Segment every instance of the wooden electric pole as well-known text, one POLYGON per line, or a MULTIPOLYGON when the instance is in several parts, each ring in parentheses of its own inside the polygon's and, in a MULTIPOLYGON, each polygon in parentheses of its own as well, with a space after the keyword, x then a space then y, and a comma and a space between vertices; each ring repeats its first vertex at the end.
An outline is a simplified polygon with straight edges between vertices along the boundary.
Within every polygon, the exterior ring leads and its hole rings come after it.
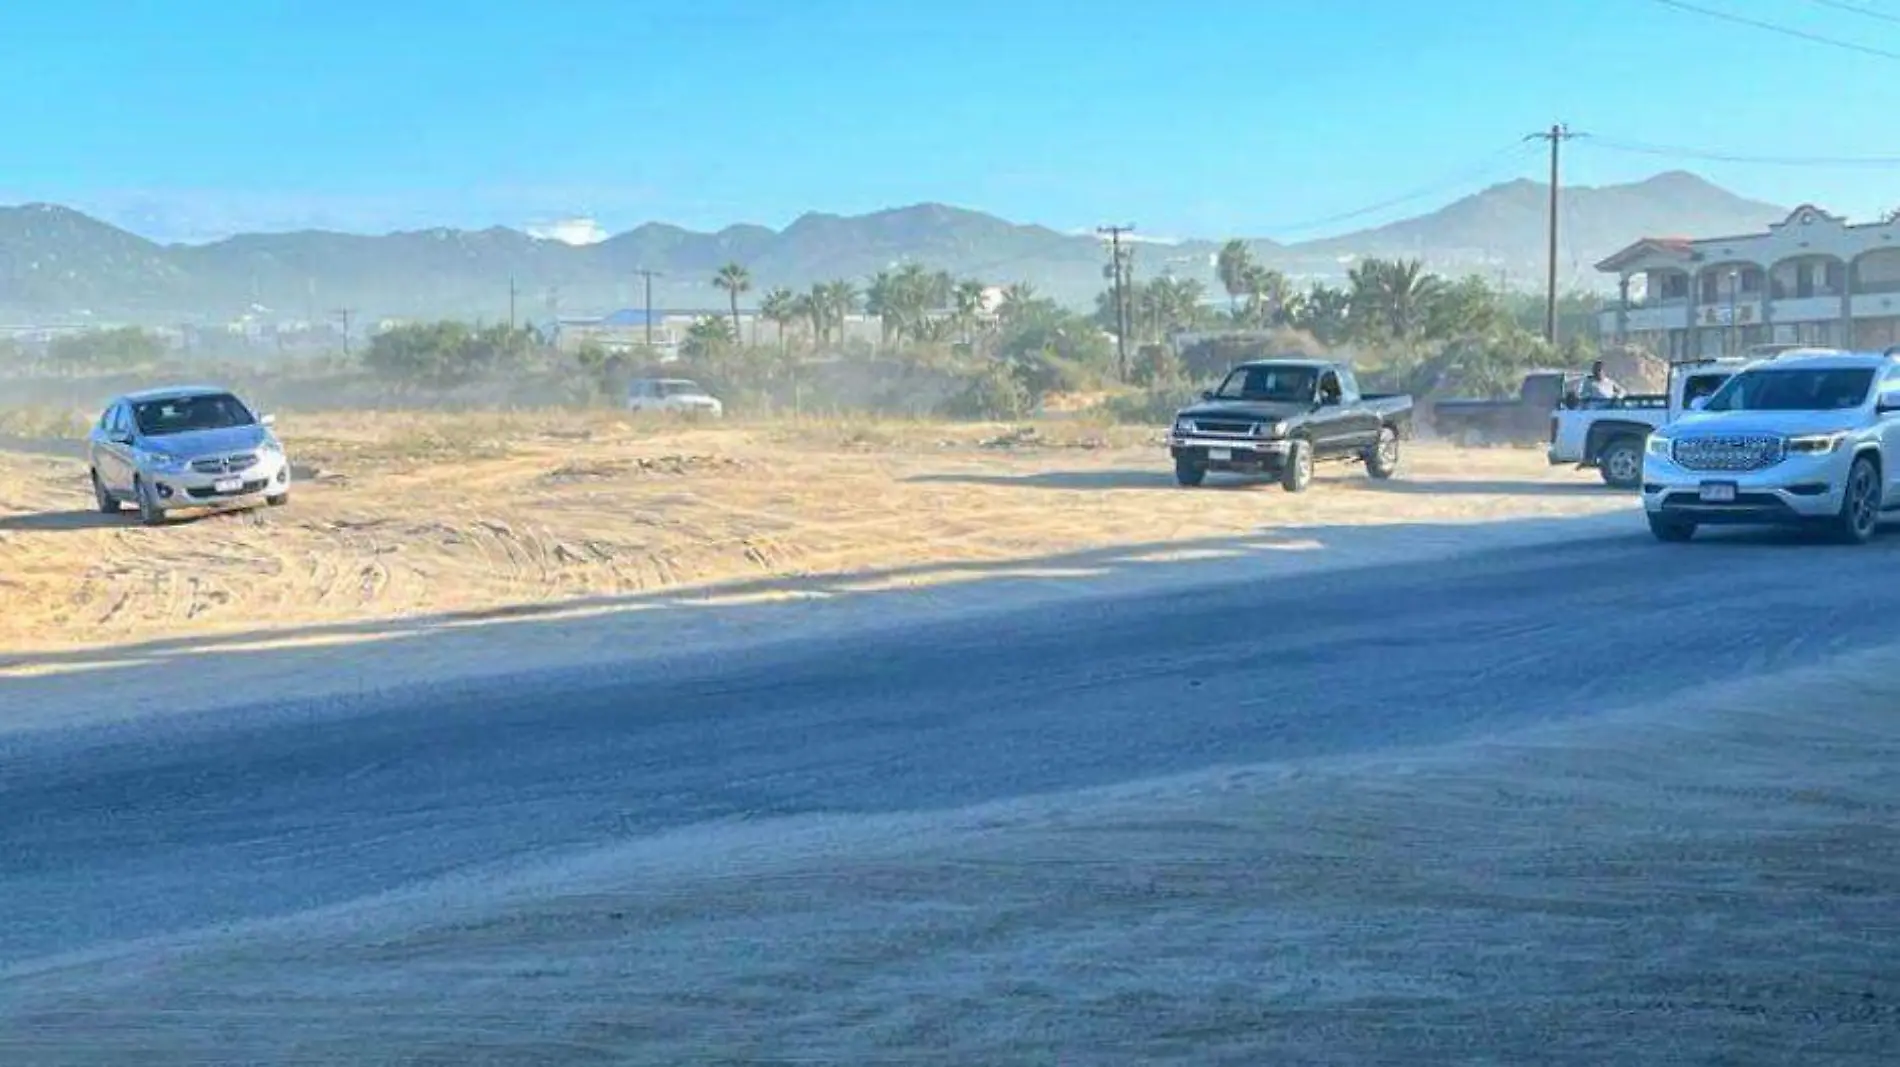
POLYGON ((1544 334, 1546 342, 1554 346, 1557 342, 1557 281, 1559 234, 1559 217, 1560 147, 1563 142, 1578 136, 1570 131, 1566 125, 1557 122, 1547 130, 1527 135, 1525 140, 1546 140, 1549 144, 1549 174, 1547 282, 1544 334))
POLYGON ((1135 225, 1131 223, 1124 225, 1110 225, 1097 227, 1097 232, 1108 236, 1111 244, 1111 268, 1113 272, 1113 297, 1116 309, 1116 322, 1119 379, 1125 383, 1130 375, 1126 347, 1126 339, 1128 331, 1128 319, 1124 279, 1125 265, 1121 241, 1122 234, 1134 231, 1135 225))
POLYGON ((645 346, 650 349, 653 347, 653 305, 652 286, 654 277, 663 277, 664 273, 643 268, 635 271, 643 278, 644 292, 645 346))

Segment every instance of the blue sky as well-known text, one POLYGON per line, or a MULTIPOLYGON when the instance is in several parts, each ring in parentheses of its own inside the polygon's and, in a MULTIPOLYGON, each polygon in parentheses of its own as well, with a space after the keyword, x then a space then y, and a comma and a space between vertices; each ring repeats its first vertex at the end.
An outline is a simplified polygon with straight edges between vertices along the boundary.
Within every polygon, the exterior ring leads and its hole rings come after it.
POLYGON ((1810 199, 1859 217, 1900 203, 1899 167, 1745 165, 1613 150, 1613 141, 1791 158, 1900 155, 1887 137, 1900 70, 1900 1, 1853 0, 1886 20, 1816 0, 1693 0, 1694 4, 1895 53, 1872 56, 1727 22, 1653 0, 1320 0, 1224 0, 1185 7, 1036 0, 801 0, 797 3, 636 0, 442 0, 39 0, 1 5, 0 202, 52 200, 159 227, 515 225, 585 214, 618 231, 654 218, 703 229, 741 220, 781 226, 808 209, 852 213, 934 199, 1067 229, 1133 219, 1147 234, 1307 238, 1418 213, 1496 180, 1542 174, 1542 155, 1517 139, 1558 119, 1601 138, 1570 146, 1565 180, 1596 185, 1683 166, 1750 195, 1786 203, 1810 199), (1430 194, 1342 221, 1328 219, 1421 188, 1430 194))

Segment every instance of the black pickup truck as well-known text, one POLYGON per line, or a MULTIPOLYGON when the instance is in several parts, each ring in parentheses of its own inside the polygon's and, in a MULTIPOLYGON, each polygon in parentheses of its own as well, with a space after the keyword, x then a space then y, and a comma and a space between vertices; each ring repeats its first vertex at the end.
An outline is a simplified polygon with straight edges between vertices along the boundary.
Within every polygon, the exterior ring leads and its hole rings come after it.
POLYGON ((1412 397, 1400 394, 1362 394, 1349 366, 1314 359, 1272 359, 1243 363, 1232 369, 1218 388, 1202 393, 1202 401, 1177 413, 1168 438, 1179 485, 1200 486, 1209 470, 1276 475, 1285 489, 1297 493, 1309 487, 1317 461, 1363 462, 1372 478, 1391 478, 1399 463, 1399 441, 1411 435, 1412 397))
POLYGON ((1502 399, 1447 399, 1431 404, 1429 419, 1432 429, 1441 437, 1470 446, 1485 444, 1533 444, 1543 441, 1548 430, 1551 413, 1562 405, 1564 398, 1575 394, 1583 372, 1545 369, 1529 371, 1523 379, 1517 397, 1502 399))

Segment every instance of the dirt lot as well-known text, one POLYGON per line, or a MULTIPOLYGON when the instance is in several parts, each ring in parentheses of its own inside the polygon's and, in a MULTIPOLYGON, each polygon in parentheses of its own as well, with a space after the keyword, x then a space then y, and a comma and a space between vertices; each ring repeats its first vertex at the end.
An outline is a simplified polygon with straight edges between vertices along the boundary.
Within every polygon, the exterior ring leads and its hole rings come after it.
POLYGON ((1295 497, 1271 485, 1217 477, 1199 492, 1176 489, 1158 440, 1151 432, 1063 423, 1030 428, 928 424, 635 425, 609 416, 289 416, 280 428, 305 478, 289 508, 182 518, 160 530, 93 513, 75 448, 61 443, 0 444, 0 579, 8 609, 0 618, 0 648, 24 651, 345 620, 555 601, 590 594, 620 594, 736 579, 1033 558, 1080 549, 1249 533, 1271 527, 1460 521, 1593 513, 1632 507, 1629 497, 1604 491, 1589 473, 1547 468, 1537 451, 1414 445, 1400 480, 1377 485, 1355 467, 1326 472, 1309 493, 1295 497))

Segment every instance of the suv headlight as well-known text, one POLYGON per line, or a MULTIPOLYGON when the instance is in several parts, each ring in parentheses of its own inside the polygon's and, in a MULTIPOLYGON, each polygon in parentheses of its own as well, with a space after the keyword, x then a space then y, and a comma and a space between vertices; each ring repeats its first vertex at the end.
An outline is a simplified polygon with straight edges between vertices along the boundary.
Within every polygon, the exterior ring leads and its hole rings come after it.
POLYGON ((187 466, 187 459, 167 453, 154 451, 145 453, 146 464, 156 471, 173 473, 181 471, 187 466))
POLYGON ((1664 457, 1670 457, 1673 439, 1653 434, 1646 439, 1646 449, 1649 454, 1664 457))
POLYGON ((274 438, 265 438, 259 447, 262 452, 273 454, 283 454, 283 447, 280 441, 274 438))
POLYGON ((1822 454, 1834 452, 1844 443, 1848 435, 1844 430, 1839 432, 1793 436, 1786 439, 1785 451, 1791 454, 1822 454))

